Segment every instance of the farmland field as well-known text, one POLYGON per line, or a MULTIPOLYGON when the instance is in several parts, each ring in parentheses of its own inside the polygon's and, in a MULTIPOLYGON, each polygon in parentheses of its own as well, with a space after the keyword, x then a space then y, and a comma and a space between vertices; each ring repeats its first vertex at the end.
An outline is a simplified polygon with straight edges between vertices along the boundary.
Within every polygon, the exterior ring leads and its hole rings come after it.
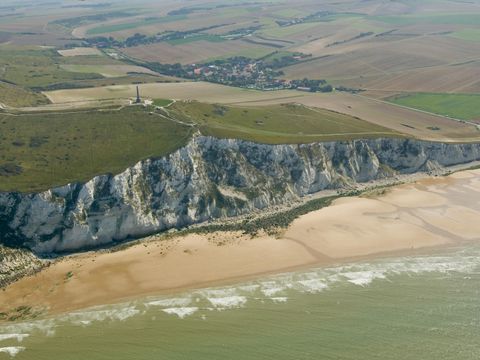
POLYGON ((271 47, 246 43, 241 40, 214 42, 198 39, 195 41, 187 41, 183 44, 179 43, 175 45, 165 42, 150 45, 128 48, 124 51, 127 55, 144 60, 165 63, 174 63, 178 62, 183 64, 194 63, 200 61, 206 61, 215 58, 223 58, 235 56, 245 56, 255 58, 264 56, 274 51, 271 47))
POLYGON ((480 120, 480 94, 434 94, 416 93, 418 94, 398 95, 386 99, 397 104, 430 112, 465 120, 480 120))
POLYGON ((60 55, 68 57, 75 56, 93 56, 97 55, 99 56, 103 54, 97 49, 95 48, 82 47, 78 47, 80 48, 76 48, 61 50, 59 50, 60 55))
MULTIPOLYGON (((476 92, 480 90, 480 63, 477 55, 480 53, 480 46, 475 43, 458 40, 448 36, 413 36, 406 39, 391 41, 382 41, 370 39, 363 42, 349 43, 342 45, 321 49, 330 41, 322 39, 318 50, 309 49, 316 52, 318 59, 287 67, 284 70, 287 78, 296 78, 322 76, 337 85, 372 90, 439 92, 476 92)), ((308 50, 308 44, 295 50, 303 51, 308 50)))
MULTIPOLYGON (((140 91, 143 96, 154 99, 159 98, 166 98, 187 100, 190 99, 206 102, 218 102, 223 103, 272 99, 283 99, 286 101, 303 97, 305 94, 294 91, 265 92, 254 90, 242 89, 204 82, 187 82, 183 83, 154 83, 144 84, 140 86, 140 91)), ((49 91, 45 93, 52 102, 61 104, 61 103, 81 101, 89 101, 101 99, 113 99, 130 98, 135 95, 135 85, 123 85, 121 86, 110 86, 94 88, 49 91)))
POLYGON ((157 75, 156 73, 146 68, 138 66, 128 65, 117 65, 113 64, 109 65, 83 65, 67 64, 60 67, 70 72, 91 73, 95 73, 100 74, 105 77, 119 77, 126 76, 130 73, 157 75))

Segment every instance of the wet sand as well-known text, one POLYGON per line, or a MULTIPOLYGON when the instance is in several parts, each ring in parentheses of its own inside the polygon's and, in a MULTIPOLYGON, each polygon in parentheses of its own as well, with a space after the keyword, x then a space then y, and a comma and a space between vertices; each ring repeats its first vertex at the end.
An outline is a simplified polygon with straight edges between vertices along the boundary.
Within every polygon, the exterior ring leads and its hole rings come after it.
POLYGON ((24 305, 47 309, 51 314, 103 304, 113 303, 142 296, 165 293, 172 293, 180 290, 234 282, 238 280, 278 272, 337 263, 358 258, 382 256, 396 252, 413 252, 417 250, 468 241, 477 241, 480 237, 480 170, 468 170, 445 177, 424 179, 412 184, 401 185, 391 189, 384 194, 373 197, 354 197, 338 199, 329 207, 304 215, 293 222, 290 227, 277 237, 265 235, 254 238, 237 232, 220 232, 209 234, 193 234, 166 239, 150 238, 140 243, 115 252, 92 252, 67 257, 33 276, 22 279, 0 292, 0 312, 24 305))

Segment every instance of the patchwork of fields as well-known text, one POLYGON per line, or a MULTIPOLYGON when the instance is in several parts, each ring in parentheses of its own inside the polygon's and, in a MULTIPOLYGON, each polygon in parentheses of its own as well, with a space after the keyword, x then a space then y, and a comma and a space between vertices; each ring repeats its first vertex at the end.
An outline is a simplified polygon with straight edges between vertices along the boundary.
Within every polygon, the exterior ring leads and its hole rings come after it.
POLYGON ((126 84, 165 81, 165 82, 178 80, 162 76, 144 67, 129 65, 105 55, 97 49, 87 48, 78 48, 56 51, 55 49, 36 46, 16 46, 9 44, 0 45, 0 88, 5 90, 0 92, 0 103, 13 107, 20 107, 40 105, 48 103, 48 99, 40 91, 56 89, 87 88, 118 84, 126 84))

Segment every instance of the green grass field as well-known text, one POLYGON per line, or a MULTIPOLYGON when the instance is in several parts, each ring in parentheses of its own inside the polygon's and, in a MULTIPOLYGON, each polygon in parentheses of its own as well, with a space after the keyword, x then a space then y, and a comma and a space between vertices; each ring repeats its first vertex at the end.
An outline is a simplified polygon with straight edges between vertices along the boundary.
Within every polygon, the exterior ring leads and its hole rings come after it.
POLYGON ((465 120, 480 120, 480 94, 444 94, 422 93, 415 93, 417 94, 401 95, 396 96, 386 99, 389 101, 401 105, 438 114, 465 120))
POLYGON ((42 87, 52 84, 71 82, 83 80, 103 78, 100 74, 71 72, 62 69, 60 65, 66 62, 72 62, 72 60, 66 60, 53 49, 44 49, 7 46, 0 47, 0 79, 17 85, 31 88, 42 87))
POLYGON ((42 105, 50 103, 46 96, 40 93, 30 91, 21 87, 6 83, 0 81, 0 102, 8 106, 15 107, 22 107, 35 106, 42 105))
POLYGON ((142 107, 129 107, 120 111, 110 110, 102 111, 96 110, 71 113, 46 113, 14 115, 0 114, 0 191, 21 191, 26 192, 43 190, 71 182, 88 180, 97 174, 118 173, 142 159, 162 156, 173 151, 187 142, 191 134, 191 128, 151 115, 142 107))
POLYGON ((320 109, 312 109, 299 105, 291 104, 254 107, 231 107, 193 102, 177 102, 169 108, 169 112, 183 121, 192 121, 198 124, 202 134, 222 138, 237 138, 262 143, 274 144, 295 143, 306 143, 318 141, 343 140, 384 136, 401 136, 393 131, 350 116, 320 109))
POLYGON ((167 99, 154 99, 153 101, 153 105, 160 107, 164 107, 169 105, 174 101, 167 99))
POLYGON ((70 72, 85 73, 89 73, 100 74, 106 77, 120 77, 126 75, 125 71, 120 70, 116 70, 114 65, 111 66, 107 65, 82 65, 70 64, 61 65, 62 69, 70 72))

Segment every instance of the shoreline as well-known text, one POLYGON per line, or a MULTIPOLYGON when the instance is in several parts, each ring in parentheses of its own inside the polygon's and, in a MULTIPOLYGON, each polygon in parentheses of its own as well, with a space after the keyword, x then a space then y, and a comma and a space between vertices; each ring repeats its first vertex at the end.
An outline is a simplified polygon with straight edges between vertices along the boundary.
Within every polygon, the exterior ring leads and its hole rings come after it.
POLYGON ((276 235, 261 233, 255 238, 235 230, 202 234, 195 233, 172 234, 167 238, 153 236, 143 241, 130 244, 125 248, 83 253, 64 257, 34 275, 23 278, 9 285, 0 294, 0 304, 9 304, 0 308, 0 313, 12 314, 12 310, 22 306, 32 307, 32 311, 45 316, 157 295, 172 294, 187 290, 230 284, 273 274, 384 257, 423 253, 431 250, 479 240, 480 224, 476 224, 480 211, 472 192, 480 192, 480 170, 467 170, 440 177, 414 174, 409 183, 389 187, 384 191, 336 199, 330 206, 301 215, 286 229, 276 235))

